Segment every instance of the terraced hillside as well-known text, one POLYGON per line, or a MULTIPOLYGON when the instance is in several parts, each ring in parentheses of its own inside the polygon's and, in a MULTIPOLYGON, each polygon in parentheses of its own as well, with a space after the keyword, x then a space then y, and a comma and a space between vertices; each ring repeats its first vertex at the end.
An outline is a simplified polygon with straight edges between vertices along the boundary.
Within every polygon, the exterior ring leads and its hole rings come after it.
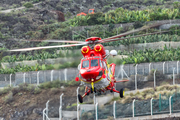
MULTIPOLYGON (((119 60, 119 58, 110 58, 108 62, 114 62, 118 64, 140 64, 144 62, 159 62, 180 60, 180 49, 163 46, 160 48, 137 50, 131 48, 131 44, 150 43, 165 41, 169 43, 173 41, 178 45, 180 40, 180 29, 179 25, 180 13, 180 2, 173 0, 92 0, 56 0, 0 0, 0 52, 0 62, 6 62, 13 64, 18 61, 28 60, 30 61, 35 60, 42 62, 48 59, 71 56, 70 57, 80 56, 80 54, 75 54, 74 51, 66 54, 62 54, 61 50, 67 51, 70 50, 79 49, 82 47, 52 49, 48 50, 43 50, 28 52, 19 52, 15 53, 5 52, 5 50, 20 48, 40 46, 57 45, 57 43, 39 42, 34 42, 22 41, 26 39, 41 40, 49 39, 72 40, 84 41, 85 38, 95 36, 105 38, 122 33, 145 26, 153 24, 158 21, 163 22, 167 22, 170 24, 163 26, 154 28, 135 33, 124 37, 131 37, 137 35, 158 32, 164 32, 157 35, 150 35, 142 37, 132 38, 128 38, 122 41, 106 43, 102 45, 117 47, 123 45, 128 48, 128 51, 118 51, 118 55, 126 55, 126 58, 119 60), (95 8, 95 14, 90 14, 86 16, 77 17, 76 14, 80 12, 86 12, 91 8, 95 8), (65 21, 61 21, 63 15, 58 14, 61 10, 65 17, 65 21), (25 6, 27 7, 18 10, 13 8, 25 6), (14 9, 10 12, 1 12, 3 10, 7 10, 9 9, 14 9), (35 6, 32 5, 36 3, 40 3, 35 6), (60 49, 60 53, 56 52, 60 49), (26 6, 28 4, 31 6, 26 6)), ((41 84, 39 87, 25 84, 15 88, 8 87, 0 91, 0 117, 3 117, 7 119, 16 118, 28 119, 29 117, 33 119, 42 119, 42 111, 47 101, 51 99, 49 117, 58 117, 59 97, 61 93, 65 93, 63 100, 64 101, 63 110, 76 110, 76 89, 80 83, 75 83, 72 81, 69 83, 61 83, 58 81, 41 84)), ((152 96, 157 102, 160 94, 166 95, 167 98, 177 92, 179 92, 179 86, 172 87, 164 86, 165 88, 160 88, 150 89, 150 91, 140 92, 128 95, 124 99, 115 98, 107 104, 104 108, 100 109, 100 118, 105 119, 109 116, 112 116, 112 112, 107 112, 112 108, 112 104, 115 99, 119 102, 118 111, 124 111, 117 114, 120 117, 124 117, 125 114, 132 115, 130 110, 131 108, 129 105, 135 97, 137 99, 140 105, 136 109, 140 115, 144 110, 141 105, 141 102, 144 106, 149 107, 149 101, 152 96), (161 89, 161 92, 157 91, 161 89)), ((71 63, 48 65, 45 64, 33 66, 24 66, 20 65, 15 68, 5 69, 0 68, 0 73, 5 74, 11 74, 17 72, 23 72, 43 70, 49 70, 70 67, 77 67, 79 60, 71 63)), ((89 113, 85 113, 81 116, 85 118, 93 119, 94 114, 89 113)), ((87 103, 92 103, 92 96, 87 98, 87 103)), ((164 111, 168 111, 167 102, 166 99, 164 111)), ((156 103, 154 110, 158 111, 158 103, 156 103)), ((84 87, 80 87, 80 92, 84 93, 84 87)), ((145 88, 149 85, 153 86, 152 81, 151 84, 144 84, 145 88)), ((178 99, 174 104, 179 105, 178 99)), ((175 105, 173 109, 178 109, 175 105)), ((153 76, 151 72, 151 77, 153 76)))

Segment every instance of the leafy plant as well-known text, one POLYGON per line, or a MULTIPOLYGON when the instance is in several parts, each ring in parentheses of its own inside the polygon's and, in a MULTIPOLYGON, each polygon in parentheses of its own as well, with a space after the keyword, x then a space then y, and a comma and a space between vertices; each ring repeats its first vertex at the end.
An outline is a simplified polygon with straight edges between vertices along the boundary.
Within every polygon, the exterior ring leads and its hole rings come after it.
POLYGON ((26 7, 26 8, 30 8, 33 7, 33 4, 29 2, 27 2, 24 4, 22 5, 26 7))

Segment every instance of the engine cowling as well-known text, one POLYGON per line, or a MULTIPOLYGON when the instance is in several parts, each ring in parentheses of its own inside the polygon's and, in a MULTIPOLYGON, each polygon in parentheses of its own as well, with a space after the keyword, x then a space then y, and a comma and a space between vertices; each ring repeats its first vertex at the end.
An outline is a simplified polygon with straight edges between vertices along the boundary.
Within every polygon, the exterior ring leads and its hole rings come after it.
POLYGON ((85 46, 81 48, 81 52, 84 57, 90 53, 91 49, 89 46, 85 46))
POLYGON ((94 46, 94 50, 96 53, 100 53, 104 59, 105 56, 106 58, 106 54, 104 46, 100 44, 98 44, 94 46))

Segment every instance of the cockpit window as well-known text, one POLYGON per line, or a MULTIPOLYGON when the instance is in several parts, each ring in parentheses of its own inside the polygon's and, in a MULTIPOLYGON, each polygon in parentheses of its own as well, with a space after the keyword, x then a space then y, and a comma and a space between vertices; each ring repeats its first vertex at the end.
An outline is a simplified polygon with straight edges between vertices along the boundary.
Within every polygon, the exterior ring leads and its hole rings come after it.
POLYGON ((95 67, 98 66, 98 59, 93 59, 95 60, 91 60, 91 67, 95 67))
POLYGON ((82 64, 82 68, 85 68, 89 67, 89 60, 84 60, 82 64))
POLYGON ((99 58, 100 67, 103 67, 101 60, 99 58))

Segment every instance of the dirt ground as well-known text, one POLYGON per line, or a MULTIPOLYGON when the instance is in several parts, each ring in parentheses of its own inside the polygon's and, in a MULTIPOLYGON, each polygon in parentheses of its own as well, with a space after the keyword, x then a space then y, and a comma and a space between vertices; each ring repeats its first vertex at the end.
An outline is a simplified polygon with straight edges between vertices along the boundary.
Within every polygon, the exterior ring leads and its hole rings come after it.
POLYGON ((50 100, 49 105, 49 107, 54 106, 58 106, 59 108, 60 102, 59 104, 61 94, 64 93, 63 97, 66 98, 72 98, 70 99, 63 100, 63 105, 64 107, 68 105, 67 104, 71 103, 76 103, 77 101, 76 92, 77 86, 73 86, 75 87, 59 88, 58 90, 54 91, 53 91, 49 89, 44 89, 38 94, 32 94, 31 92, 27 91, 20 91, 16 94, 13 97, 13 98, 12 102, 6 104, 3 99, 3 97, 7 94, 0 96, 0 117, 4 117, 7 120, 14 117, 12 117, 17 112, 21 113, 19 112, 27 111, 27 115, 23 115, 22 119, 23 118, 26 116, 29 118, 26 117, 27 120, 28 118, 33 120, 40 118, 38 119, 42 119, 42 113, 41 114, 37 114, 36 111, 39 110, 42 112, 43 110, 46 106, 45 106, 47 101, 50 100))

